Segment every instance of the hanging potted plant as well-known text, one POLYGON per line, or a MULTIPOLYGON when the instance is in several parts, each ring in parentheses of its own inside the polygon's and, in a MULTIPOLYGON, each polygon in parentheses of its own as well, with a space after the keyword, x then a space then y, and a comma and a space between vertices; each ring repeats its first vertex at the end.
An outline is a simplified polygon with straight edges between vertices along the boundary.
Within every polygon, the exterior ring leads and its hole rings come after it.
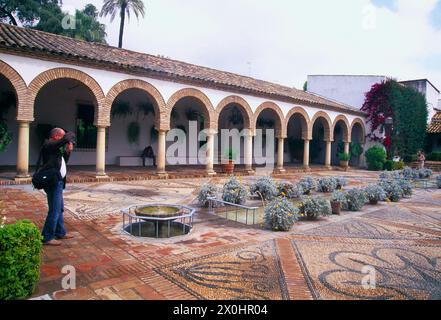
POLYGON ((128 127, 128 131, 127 132, 128 136, 128 140, 130 144, 134 144, 134 143, 138 144, 139 140, 140 130, 139 124, 136 122, 131 122, 128 127))
POLYGON ((340 167, 344 168, 346 171, 349 165, 350 155, 349 153, 348 153, 338 153, 338 158, 340 161, 340 167))
POLYGON ((129 103, 124 101, 119 101, 121 102, 114 103, 112 107, 111 114, 112 118, 116 117, 117 118, 121 118, 123 119, 131 115, 132 115, 133 112, 131 108, 129 103))
POLYGON ((235 166, 234 161, 236 158, 236 152, 231 148, 230 148, 226 151, 225 156, 226 160, 228 160, 228 162, 226 163, 222 163, 222 166, 223 172, 230 174, 231 174, 234 172, 234 168, 235 166))

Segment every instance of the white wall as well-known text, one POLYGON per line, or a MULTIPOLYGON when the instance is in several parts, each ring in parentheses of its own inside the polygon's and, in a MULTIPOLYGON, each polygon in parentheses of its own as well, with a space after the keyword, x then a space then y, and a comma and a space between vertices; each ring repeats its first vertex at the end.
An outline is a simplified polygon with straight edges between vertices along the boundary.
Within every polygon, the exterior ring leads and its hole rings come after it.
POLYGON ((308 91, 339 102, 344 103, 359 109, 361 108, 365 100, 365 93, 370 91, 371 86, 387 79, 383 76, 353 76, 349 75, 345 76, 335 75, 308 75, 308 91))
MULTIPOLYGON (((190 87, 198 89, 205 93, 215 107, 226 97, 230 95, 239 95, 247 101, 254 112, 263 102, 271 101, 279 105, 285 116, 293 108, 297 106, 304 107, 311 120, 316 112, 321 111, 325 111, 330 117, 332 121, 341 113, 333 111, 328 111, 304 105, 297 105, 289 103, 241 94, 236 94, 225 91, 199 87, 178 83, 165 81, 144 77, 135 76, 127 74, 71 65, 0 53, 0 59, 8 64, 16 70, 23 78, 28 86, 36 76, 47 70, 59 67, 74 68, 82 71, 93 77, 101 87, 105 95, 117 83, 123 80, 130 79, 140 79, 148 82, 158 89, 166 102, 177 90, 190 87)), ((106 164, 114 164, 118 155, 135 155, 142 149, 144 145, 149 143, 149 132, 150 123, 146 122, 146 126, 142 128, 140 146, 129 146, 126 139, 126 128, 124 123, 115 119, 109 131, 109 144, 106 159, 106 164)), ((53 96, 47 98, 53 102, 56 101, 56 105, 66 111, 64 115, 66 128, 72 125, 74 113, 70 114, 72 107, 66 106, 73 103, 72 98, 69 100, 57 93, 53 96)), ((72 156, 71 164, 95 164, 95 152, 82 152, 72 156)), ((0 165, 11 164, 15 164, 16 155, 13 150, 1 156, 0 165)), ((49 113, 53 112, 49 108, 46 113, 38 116, 39 117, 52 117, 49 113)), ((36 153, 35 148, 31 150, 31 165, 36 153)), ((346 115, 350 123, 357 117, 350 115, 346 115)), ((11 146, 12 150, 17 146, 11 146)), ((128 123, 130 119, 124 120, 128 123)), ((12 122, 10 126, 15 126, 12 122)), ((37 113, 34 117, 37 119, 37 113)))

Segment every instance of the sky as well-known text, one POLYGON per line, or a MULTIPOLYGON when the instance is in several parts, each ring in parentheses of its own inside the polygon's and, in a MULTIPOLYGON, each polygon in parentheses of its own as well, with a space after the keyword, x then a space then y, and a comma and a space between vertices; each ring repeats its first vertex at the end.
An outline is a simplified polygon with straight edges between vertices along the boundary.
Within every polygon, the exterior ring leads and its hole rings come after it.
MULTIPOLYGON (((137 20, 133 14, 125 27, 123 47, 131 50, 169 57, 177 60, 240 74, 285 85, 291 87, 302 88, 308 74, 329 74, 382 75, 402 80, 427 78, 441 90, 441 0, 274 0, 270 1, 256 0, 145 0, 146 16, 137 20)), ((107 42, 111 45, 118 46, 119 19, 118 15, 111 24, 110 18, 100 18, 101 22, 106 24, 107 42)), ((81 9, 88 3, 93 3, 100 11, 103 0, 63 0, 63 8, 71 12, 74 8, 81 9)))

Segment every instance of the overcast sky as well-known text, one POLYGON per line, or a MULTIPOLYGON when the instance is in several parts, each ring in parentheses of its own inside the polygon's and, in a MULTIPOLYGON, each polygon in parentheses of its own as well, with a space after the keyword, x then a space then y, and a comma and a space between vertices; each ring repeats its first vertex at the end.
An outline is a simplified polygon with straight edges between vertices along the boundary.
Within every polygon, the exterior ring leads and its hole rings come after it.
MULTIPOLYGON (((301 88, 308 74, 369 74, 390 76, 401 80, 428 78, 441 90, 441 0, 270 0, 144 0, 146 7, 146 17, 137 21, 133 15, 125 28, 123 48, 156 55, 160 54, 178 60, 241 74, 290 86, 301 88)), ((106 24, 107 40, 110 45, 118 46, 119 16, 111 24, 109 18, 99 20, 106 24)), ((64 0, 64 9, 70 11, 74 8, 81 9, 88 3, 94 3, 100 11, 103 0, 64 0)))

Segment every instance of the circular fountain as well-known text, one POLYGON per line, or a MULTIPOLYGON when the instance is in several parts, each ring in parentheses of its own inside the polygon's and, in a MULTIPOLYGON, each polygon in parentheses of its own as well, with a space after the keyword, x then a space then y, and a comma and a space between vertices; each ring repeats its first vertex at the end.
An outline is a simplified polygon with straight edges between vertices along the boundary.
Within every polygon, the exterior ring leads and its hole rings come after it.
POLYGON ((168 238, 185 235, 189 233, 193 226, 193 215, 196 209, 182 205, 157 204, 149 204, 145 205, 132 206, 121 211, 123 218, 123 231, 133 236, 139 237, 162 238, 168 238))

